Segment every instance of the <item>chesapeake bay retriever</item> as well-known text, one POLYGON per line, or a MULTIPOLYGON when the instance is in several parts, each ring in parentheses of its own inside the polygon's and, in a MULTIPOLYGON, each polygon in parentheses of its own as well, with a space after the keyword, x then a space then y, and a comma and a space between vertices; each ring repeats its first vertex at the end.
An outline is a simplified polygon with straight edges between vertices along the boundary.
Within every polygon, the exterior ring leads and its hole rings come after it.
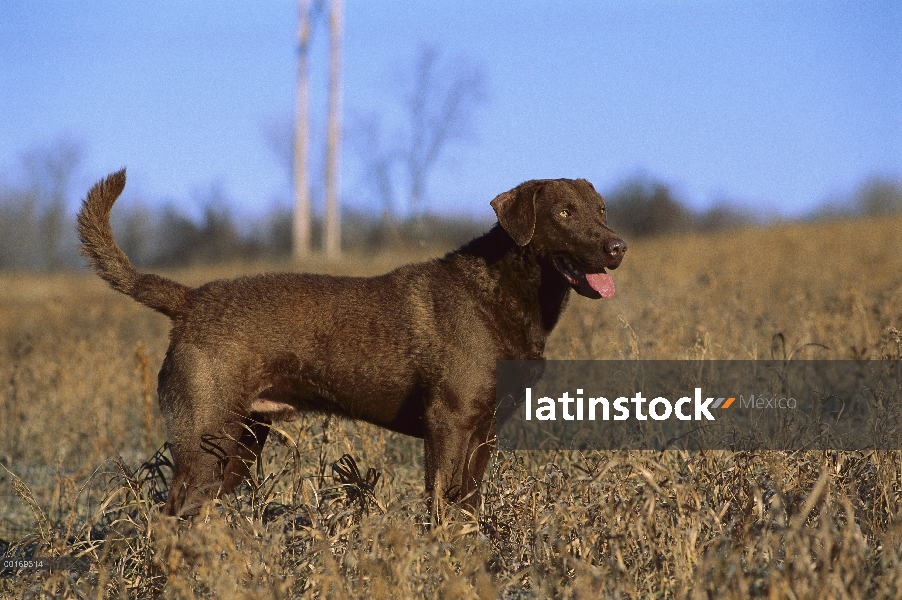
POLYGON ((124 169, 95 184, 78 214, 78 232, 87 261, 113 288, 173 319, 170 342, 158 379, 159 402, 174 454, 174 475, 165 511, 172 515, 195 512, 202 501, 233 489, 247 473, 247 466, 260 452, 272 421, 293 419, 301 409, 366 421, 425 441, 425 489, 434 511, 438 500, 458 502, 471 510, 477 506, 480 486, 490 455, 495 425, 495 366, 497 360, 542 359, 547 338, 558 321, 571 290, 590 298, 612 297, 616 288, 605 270, 619 267, 628 245, 607 226, 604 200, 587 180, 531 180, 497 196, 491 203, 499 221, 490 231, 444 257, 368 278, 286 273, 267 274, 210 282, 195 289, 152 274, 139 273, 114 241, 108 216, 127 179, 124 169))

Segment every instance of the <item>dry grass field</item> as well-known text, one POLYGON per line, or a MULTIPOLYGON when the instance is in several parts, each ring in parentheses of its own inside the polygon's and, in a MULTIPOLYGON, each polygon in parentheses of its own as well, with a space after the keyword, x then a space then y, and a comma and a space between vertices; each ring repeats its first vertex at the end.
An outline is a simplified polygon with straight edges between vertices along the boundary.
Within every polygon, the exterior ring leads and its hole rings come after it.
MULTIPOLYGON (((0 546, 40 556, 83 557, 78 569, 0 571, 0 597, 394 598, 899 598, 902 590, 902 452, 507 452, 496 453, 484 489, 484 505, 477 522, 450 513, 442 526, 423 527, 421 443, 364 425, 312 415, 278 429, 248 484, 190 523, 177 524, 157 512, 168 476, 165 452, 145 464, 164 443, 153 387, 167 342, 168 320, 105 287, 95 276, 0 274, 0 546), (334 464, 348 453, 361 471, 339 477, 334 464)), ((627 259, 614 274, 618 293, 610 300, 590 301, 575 295, 547 350, 548 358, 701 360, 771 358, 773 337, 781 333, 793 358, 900 358, 902 340, 902 219, 794 225, 631 242, 627 259)), ((356 257, 329 268, 335 273, 372 274, 421 256, 356 257)), ((288 265, 235 265, 168 273, 188 283, 288 265)))

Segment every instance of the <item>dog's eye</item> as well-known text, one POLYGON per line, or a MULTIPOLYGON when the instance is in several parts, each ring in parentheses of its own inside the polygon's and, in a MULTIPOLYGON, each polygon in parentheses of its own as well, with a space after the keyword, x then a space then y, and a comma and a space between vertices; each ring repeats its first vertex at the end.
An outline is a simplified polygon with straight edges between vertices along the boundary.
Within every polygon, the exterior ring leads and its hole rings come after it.
POLYGON ((569 217, 571 213, 570 212, 570 211, 565 209, 560 211, 559 211, 558 215, 561 217, 569 217))

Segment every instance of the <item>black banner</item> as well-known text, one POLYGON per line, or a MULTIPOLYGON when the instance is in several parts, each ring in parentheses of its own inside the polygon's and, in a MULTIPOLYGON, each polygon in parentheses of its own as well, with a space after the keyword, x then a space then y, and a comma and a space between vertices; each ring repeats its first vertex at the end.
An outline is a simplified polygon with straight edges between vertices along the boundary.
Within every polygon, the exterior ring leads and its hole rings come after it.
POLYGON ((654 449, 723 450, 902 449, 902 361, 497 361, 497 388, 498 446, 503 449, 654 449))

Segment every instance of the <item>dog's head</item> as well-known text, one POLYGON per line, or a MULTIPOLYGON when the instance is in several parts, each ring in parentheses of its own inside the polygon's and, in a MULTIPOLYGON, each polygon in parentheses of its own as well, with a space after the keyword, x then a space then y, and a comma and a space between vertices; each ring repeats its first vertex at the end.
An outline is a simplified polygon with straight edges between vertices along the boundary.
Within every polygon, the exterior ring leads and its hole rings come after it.
POLYGON ((586 179, 529 180, 515 188, 496 197, 491 203, 500 224, 520 247, 528 245, 540 255, 547 256, 570 286, 581 295, 591 298, 610 297, 614 294, 614 283, 606 269, 616 269, 622 261, 628 245, 608 227, 604 199, 586 179))

